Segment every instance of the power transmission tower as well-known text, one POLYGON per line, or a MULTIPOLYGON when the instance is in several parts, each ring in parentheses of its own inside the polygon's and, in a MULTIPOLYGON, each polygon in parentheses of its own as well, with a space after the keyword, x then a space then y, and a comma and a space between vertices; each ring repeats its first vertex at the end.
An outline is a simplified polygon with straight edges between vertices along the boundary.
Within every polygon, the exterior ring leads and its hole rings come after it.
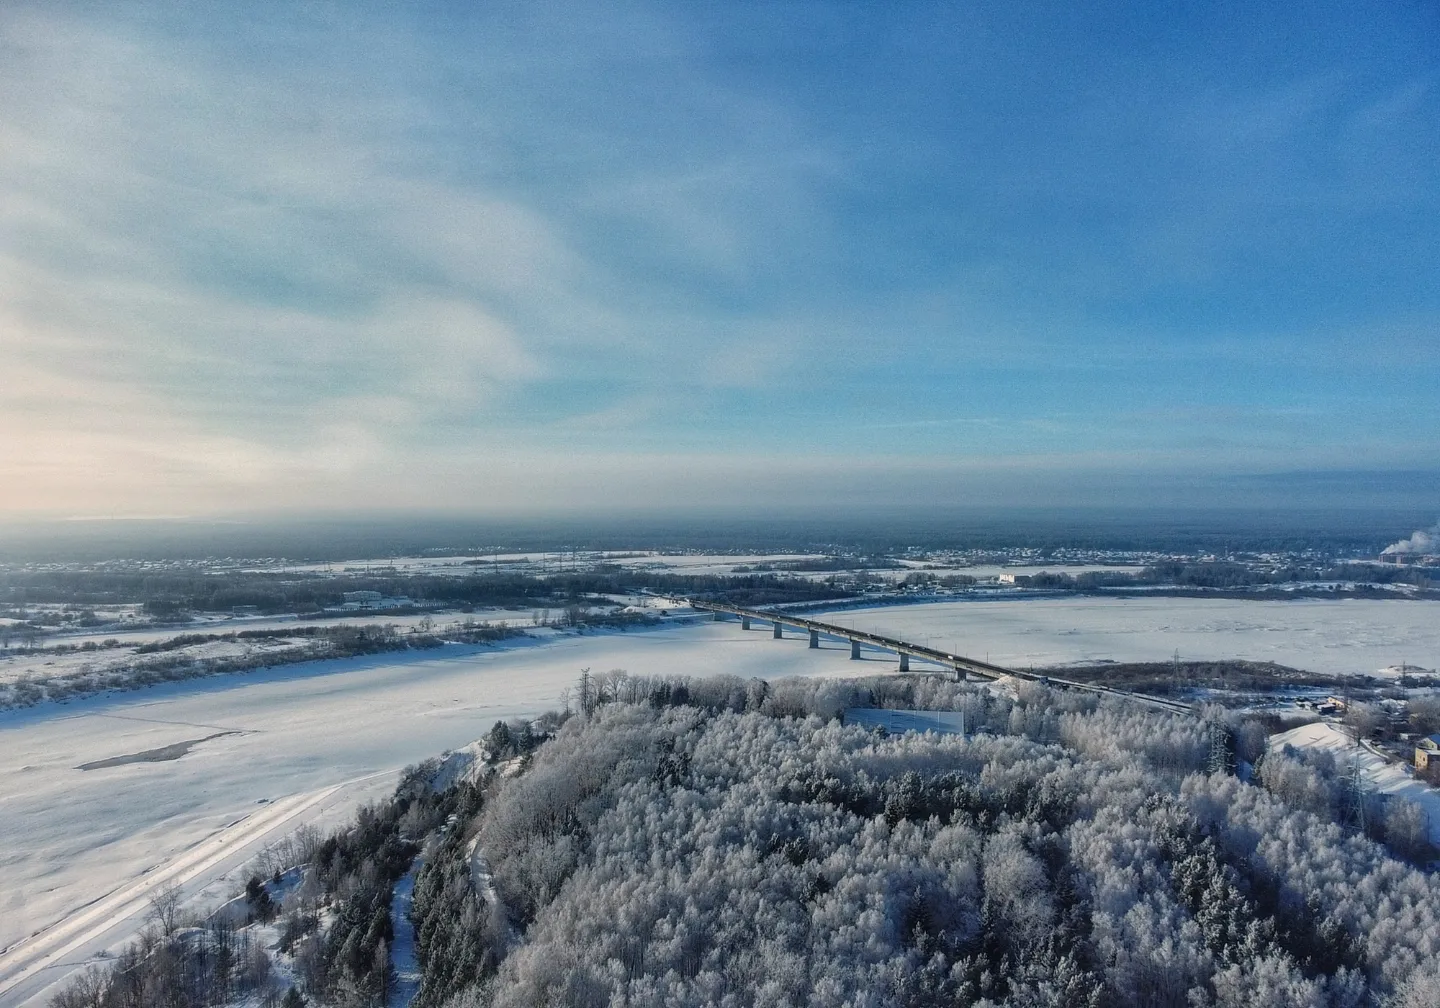
POLYGON ((1342 825, 1362 835, 1367 831, 1366 813, 1367 795, 1361 773, 1359 752, 1352 759, 1350 770, 1345 781, 1342 802, 1342 825))
POLYGON ((1211 720, 1208 727, 1209 747, 1206 764, 1206 773, 1216 773, 1233 774, 1236 770, 1234 736, 1229 726, 1218 720, 1211 720))

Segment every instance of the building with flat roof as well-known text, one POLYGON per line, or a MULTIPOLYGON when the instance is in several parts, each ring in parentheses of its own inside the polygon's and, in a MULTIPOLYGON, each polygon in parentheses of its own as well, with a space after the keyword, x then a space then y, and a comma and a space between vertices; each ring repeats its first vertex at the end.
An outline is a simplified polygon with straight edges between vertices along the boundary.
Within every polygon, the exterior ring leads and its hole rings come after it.
POLYGON ((843 723, 860 725, 870 729, 880 728, 889 734, 899 734, 910 731, 921 732, 931 731, 941 734, 965 734, 964 713, 957 711, 899 710, 871 708, 853 708, 844 710, 843 723))

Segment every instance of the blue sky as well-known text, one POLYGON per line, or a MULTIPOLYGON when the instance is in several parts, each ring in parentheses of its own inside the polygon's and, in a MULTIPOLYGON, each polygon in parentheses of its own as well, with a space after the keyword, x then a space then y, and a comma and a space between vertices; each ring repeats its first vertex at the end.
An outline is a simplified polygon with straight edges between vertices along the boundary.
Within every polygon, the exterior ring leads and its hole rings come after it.
POLYGON ((1102 14, 1063 4, 23 3, 0 9, 0 426, 0 510, 17 515, 206 513, 236 509, 419 508, 495 512, 595 507, 1166 502, 1216 502, 1268 475, 1356 474, 1351 497, 1380 473, 1440 471, 1440 11, 1433 3, 1117 5, 1102 14))

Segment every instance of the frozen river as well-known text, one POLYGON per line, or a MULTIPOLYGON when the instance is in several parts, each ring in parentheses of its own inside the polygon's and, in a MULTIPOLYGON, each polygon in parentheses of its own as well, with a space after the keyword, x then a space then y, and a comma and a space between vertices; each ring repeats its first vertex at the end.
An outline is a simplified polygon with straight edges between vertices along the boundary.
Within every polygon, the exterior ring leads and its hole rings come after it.
MULTIPOLYGON (((143 918, 151 886, 167 881, 216 895, 235 883, 234 871, 264 842, 309 821, 340 821, 356 803, 388 791, 399 768, 479 737, 498 719, 550 708, 583 667, 641 673, 856 676, 895 667, 888 657, 853 663, 838 641, 816 652, 796 638, 776 643, 767 630, 742 633, 736 623, 699 623, 638 632, 572 636, 496 648, 465 647, 304 665, 0 714, 0 987, 0 1008, 34 1000, 47 984, 127 934, 143 918), (187 744, 196 742, 181 758, 80 770, 78 766, 187 744)), ((1368 671, 1403 660, 1433 667, 1440 661, 1440 603, 1411 601, 1261 602, 1171 599, 1031 600, 950 603, 844 611, 832 620, 1023 666, 1090 659, 1165 660, 1178 650, 1188 658, 1247 657, 1329 672, 1368 671)))
POLYGON ((954 602, 846 610, 824 619, 950 650, 1003 665, 1023 667, 1090 661, 1168 661, 1178 651, 1183 659, 1243 659, 1274 662, 1327 675, 1367 674, 1402 662, 1433 669, 1440 665, 1440 601, 1359 599, 1262 601, 1229 598, 1059 598, 954 602))
POLYGON ((549 709, 585 666, 599 673, 620 666, 635 674, 856 675, 889 666, 851 662, 839 645, 816 652, 723 624, 698 624, 637 633, 568 636, 498 648, 452 646, 438 651, 314 663, 0 714, 0 950, 0 1006, 26 1003, 48 983, 127 934, 146 914, 150 879, 179 881, 187 892, 221 893, 265 839, 281 836, 306 820, 339 820, 357 803, 393 788, 396 769, 476 739, 500 719, 549 709), (179 759, 80 770, 80 765, 157 750, 206 737, 179 759))

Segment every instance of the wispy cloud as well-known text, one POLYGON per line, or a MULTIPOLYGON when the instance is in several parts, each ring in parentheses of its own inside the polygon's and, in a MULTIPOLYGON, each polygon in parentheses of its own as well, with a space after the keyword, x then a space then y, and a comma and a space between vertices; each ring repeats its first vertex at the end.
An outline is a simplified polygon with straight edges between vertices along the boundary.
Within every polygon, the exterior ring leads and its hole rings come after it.
POLYGON ((830 494, 835 466, 930 482, 948 465, 1047 470, 1136 464, 1214 469, 1284 456, 1335 465, 1367 456, 1419 459, 1440 439, 1440 417, 1419 403, 1400 419, 1392 398, 1434 386, 1437 301, 1420 265, 1436 244, 1412 225, 1435 206, 1435 142, 1416 129, 1437 111, 1434 74, 1406 63, 1407 24, 1389 25, 1387 69, 1326 56, 1269 76, 1214 80, 1215 67, 1190 53, 1179 70, 1141 50, 1117 57, 1100 37, 1074 37, 1071 69, 1046 55, 1056 41, 1019 26, 900 11, 849 15, 831 4, 700 16, 644 2, 596 14, 545 5, 303 7, 258 20, 242 5, 7 4, 0 22, 0 509, 185 511, 234 505, 527 504, 554 494, 632 499, 648 488, 677 501, 744 488, 752 497, 830 494), (776 27, 809 17, 815 31, 784 40, 776 27))

